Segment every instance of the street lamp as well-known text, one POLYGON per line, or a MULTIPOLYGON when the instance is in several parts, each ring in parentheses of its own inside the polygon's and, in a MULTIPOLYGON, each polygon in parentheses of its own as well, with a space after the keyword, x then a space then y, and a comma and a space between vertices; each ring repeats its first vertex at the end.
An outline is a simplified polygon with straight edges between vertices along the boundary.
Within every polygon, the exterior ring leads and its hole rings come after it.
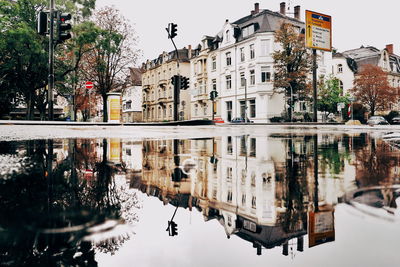
POLYGON ((290 117, 290 121, 293 122, 293 90, 291 85, 289 82, 290 90, 290 112, 291 116, 290 117))
POLYGON ((248 79, 244 78, 245 86, 245 111, 244 113, 245 117, 245 123, 247 123, 247 80, 248 79))

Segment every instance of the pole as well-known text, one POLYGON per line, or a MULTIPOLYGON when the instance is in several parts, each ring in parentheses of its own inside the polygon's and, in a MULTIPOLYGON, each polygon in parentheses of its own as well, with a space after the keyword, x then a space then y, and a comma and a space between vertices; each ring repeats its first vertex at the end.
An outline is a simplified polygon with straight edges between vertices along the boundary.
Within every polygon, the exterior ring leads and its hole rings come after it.
POLYGON ((245 113, 244 111, 245 115, 244 113, 245 119, 246 124, 248 122, 247 119, 247 79, 243 79, 245 80, 245 113))
POLYGON ((181 76, 177 75, 175 76, 174 77, 174 121, 178 121, 179 119, 179 110, 178 110, 180 99, 180 88, 181 76))
POLYGON ((49 38, 49 72, 48 81, 49 85, 48 94, 48 118, 50 121, 54 120, 54 105, 53 107, 54 97, 53 93, 54 87, 54 17, 55 13, 54 6, 54 0, 50 0, 50 17, 49 38))
POLYGON ((214 119, 215 115, 214 117, 215 109, 215 99, 213 96, 212 103, 212 120, 214 123, 214 119))
POLYGON ((316 49, 312 49, 313 54, 312 52, 313 68, 312 67, 313 71, 313 121, 316 122, 317 122, 317 67, 317 60, 316 62, 317 56, 316 49))
POLYGON ((315 185, 314 192, 314 204, 315 212, 318 212, 319 210, 318 188, 319 183, 318 180, 318 134, 315 134, 313 137, 314 155, 313 154, 314 162, 314 181, 315 185))
POLYGON ((291 84, 289 82, 290 90, 291 97, 290 108, 290 121, 293 122, 293 92, 291 84))

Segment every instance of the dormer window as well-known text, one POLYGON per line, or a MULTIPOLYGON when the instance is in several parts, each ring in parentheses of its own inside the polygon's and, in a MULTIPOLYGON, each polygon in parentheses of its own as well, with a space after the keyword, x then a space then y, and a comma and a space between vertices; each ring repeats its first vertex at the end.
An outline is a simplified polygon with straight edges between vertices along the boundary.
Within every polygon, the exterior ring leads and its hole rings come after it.
POLYGON ((230 32, 228 29, 226 32, 226 42, 229 42, 230 40, 230 32))
POLYGON ((246 27, 242 28, 243 38, 245 38, 250 35, 254 33, 254 24, 252 24, 246 27))

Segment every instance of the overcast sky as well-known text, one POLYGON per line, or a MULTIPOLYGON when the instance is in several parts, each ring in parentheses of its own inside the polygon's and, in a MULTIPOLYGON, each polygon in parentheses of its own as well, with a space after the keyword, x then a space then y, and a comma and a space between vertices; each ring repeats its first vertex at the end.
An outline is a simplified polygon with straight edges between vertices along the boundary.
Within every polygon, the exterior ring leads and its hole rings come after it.
MULTIPOLYGON (((139 64, 147 59, 155 59, 161 52, 173 50, 173 45, 167 38, 166 28, 169 22, 178 23, 178 36, 174 39, 179 49, 188 45, 197 46, 204 35, 215 35, 220 31, 226 19, 232 22, 249 14, 254 8, 254 3, 258 2, 261 9, 268 9, 274 11, 279 11, 279 4, 283 0, 196 0, 161 0, 157 1, 151 0, 136 1, 124 0, 97 0, 97 7, 107 6, 113 6, 120 10, 124 16, 133 24, 139 38, 139 47, 143 52, 139 64)), ((374 46, 380 49, 384 48, 386 44, 394 44, 394 50, 396 54, 400 54, 400 39, 399 28, 400 0, 382 0, 373 2, 364 0, 338 0, 334 1, 310 0, 295 0, 286 2, 286 6, 290 6, 289 12, 293 12, 293 6, 301 5, 301 18, 304 19, 306 9, 332 16, 333 30, 333 47, 341 51, 368 45, 374 46)))

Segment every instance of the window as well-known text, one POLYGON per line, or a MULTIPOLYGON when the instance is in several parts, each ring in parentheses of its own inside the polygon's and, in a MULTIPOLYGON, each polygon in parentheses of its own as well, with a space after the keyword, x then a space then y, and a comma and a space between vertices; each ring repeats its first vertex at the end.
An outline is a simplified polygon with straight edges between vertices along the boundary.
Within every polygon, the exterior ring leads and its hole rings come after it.
POLYGON ((232 138, 233 137, 229 136, 227 138, 227 154, 232 155, 233 151, 232 142, 232 138))
POLYGON ((268 66, 262 66, 261 69, 261 82, 263 83, 272 81, 271 80, 271 68, 268 66))
POLYGON ((194 109, 195 116, 199 115, 198 114, 198 104, 195 104, 194 109))
POLYGON ((227 167, 227 180, 228 182, 232 182, 232 177, 233 169, 231 167, 227 167))
POLYGON ((203 108, 203 114, 206 115, 207 115, 207 106, 206 104, 203 108))
POLYGON ((252 157, 256 157, 256 139, 254 138, 250 138, 250 149, 249 156, 252 157))
POLYGON ((270 40, 261 40, 261 56, 268 56, 270 52, 270 40))
POLYGON ((247 173, 245 169, 242 169, 241 176, 241 184, 244 185, 246 181, 247 173))
POLYGON ((215 92, 217 89, 217 84, 216 79, 213 79, 212 82, 212 88, 215 92))
POLYGON ((256 104, 255 99, 253 99, 249 101, 250 107, 250 118, 255 118, 256 116, 256 104))
POLYGON ((163 108, 163 118, 166 118, 167 116, 167 112, 166 108, 163 108))
POLYGON ((132 101, 127 101, 126 104, 126 109, 131 109, 132 107, 132 101))
POLYGON ((212 71, 215 71, 216 69, 216 57, 214 57, 216 56, 212 57, 212 71))
POLYGON ((255 58, 255 55, 254 44, 251 44, 250 47, 250 58, 253 59, 255 58))
POLYGON ((172 114, 172 105, 169 105, 169 115, 171 118, 172 114))
POLYGON ((342 64, 338 64, 337 69, 338 69, 338 73, 342 73, 343 72, 343 68, 342 64))
POLYGON ((250 85, 255 85, 255 70, 250 70, 250 85))
POLYGON ((243 118, 247 117, 245 113, 247 112, 245 112, 246 104, 244 100, 242 101, 240 101, 240 116, 243 118))
POLYGON ((252 208, 255 209, 256 207, 256 196, 252 196, 252 208))
POLYGON ((256 175, 254 171, 251 173, 251 186, 254 187, 255 187, 256 183, 256 175))
POLYGON ((246 202, 246 194, 242 194, 242 206, 245 206, 246 202))
POLYGON ((242 30, 243 38, 244 38, 254 33, 254 24, 251 25, 244 28, 242 28, 242 30))
POLYGON ((227 120, 230 121, 232 120, 232 101, 228 101, 226 102, 227 112, 227 120))
POLYGON ((245 156, 247 155, 247 151, 246 136, 241 136, 240 141, 240 156, 245 156))
POLYGON ((241 87, 245 87, 246 85, 245 73, 243 71, 242 73, 241 71, 240 76, 241 84, 240 82, 241 87))
POLYGON ((231 89, 232 88, 231 85, 231 75, 227 75, 226 78, 226 89, 231 89))
POLYGON ((227 202, 230 203, 232 202, 232 192, 230 188, 227 193, 227 202))
POLYGON ((245 60, 245 54, 244 47, 240 48, 240 56, 241 62, 244 62, 245 60))
POLYGON ((226 55, 226 66, 230 66, 232 62, 231 61, 231 52, 227 52, 226 55))
POLYGON ((230 40, 230 32, 231 31, 227 30, 225 35, 226 37, 226 42, 229 42, 230 40))

